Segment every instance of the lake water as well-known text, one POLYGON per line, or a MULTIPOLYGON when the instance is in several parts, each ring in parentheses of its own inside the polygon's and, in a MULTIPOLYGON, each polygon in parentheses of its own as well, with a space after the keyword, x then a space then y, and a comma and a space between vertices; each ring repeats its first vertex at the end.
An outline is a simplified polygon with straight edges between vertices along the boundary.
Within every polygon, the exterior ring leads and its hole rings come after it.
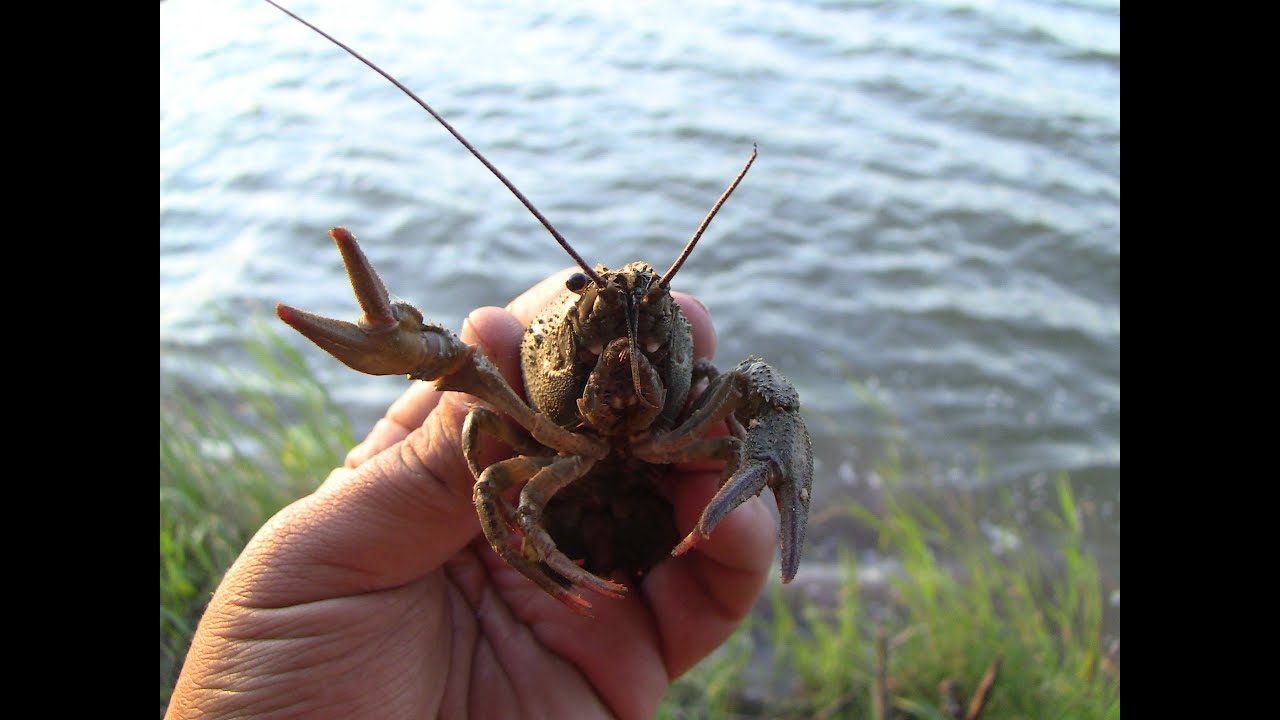
MULTIPOLYGON (((1030 510, 1048 502, 1051 474, 1063 469, 1100 522, 1093 532, 1118 607, 1120 496, 1120 53, 1118 1, 590 3, 295 2, 292 8, 361 51, 432 103, 528 195, 589 262, 618 266, 638 258, 666 268, 758 142, 759 158, 674 283, 707 303, 717 324, 721 368, 754 353, 768 359, 798 385, 817 453, 816 503, 873 494, 880 480, 873 468, 889 443, 903 442, 920 461, 908 480, 989 494, 1006 487, 1030 510)), ((250 323, 224 319, 269 318, 278 300, 338 318, 358 314, 327 228, 341 224, 354 230, 391 290, 453 328, 477 305, 499 305, 570 261, 518 202, 426 114, 372 71, 264 2, 171 0, 160 4, 160 334, 162 390, 181 379, 215 390, 210 364, 247 365, 239 346, 250 323)), ((358 376, 306 344, 314 365, 364 432, 405 385, 403 379, 358 376)), ((843 526, 814 526, 803 572, 820 573, 843 526)))

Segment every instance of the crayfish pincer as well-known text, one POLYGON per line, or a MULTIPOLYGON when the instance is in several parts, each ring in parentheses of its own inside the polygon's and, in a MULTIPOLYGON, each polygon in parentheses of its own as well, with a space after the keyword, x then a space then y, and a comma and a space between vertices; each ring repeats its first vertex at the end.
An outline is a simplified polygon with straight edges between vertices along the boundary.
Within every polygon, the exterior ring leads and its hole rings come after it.
MULTIPOLYGON (((519 190, 426 103, 398 83, 517 196, 580 266, 563 291, 527 328, 520 351, 526 398, 515 392, 479 347, 466 345, 451 330, 426 322, 414 306, 392 299, 352 233, 341 227, 332 230, 363 314, 358 323, 334 320, 282 305, 276 307, 280 318, 350 368, 373 375, 402 374, 414 379, 435 381, 438 389, 466 393, 485 403, 472 405, 463 428, 462 449, 476 481, 473 498, 483 531, 496 554, 574 611, 586 614, 592 605, 578 593, 583 588, 617 598, 663 558, 686 552, 708 536, 729 512, 768 486, 775 496, 781 517, 781 573, 784 583, 795 577, 803 547, 813 475, 811 446, 795 389, 776 369, 754 357, 721 374, 709 361, 694 358, 692 328, 668 289, 670 282, 726 199, 742 180, 757 155, 755 150, 670 268, 660 276, 648 263, 634 262, 619 269, 589 266, 519 190), (666 476, 670 465, 705 458, 725 462, 720 488, 683 540, 677 530, 666 476), (499 439, 517 455, 482 468, 478 459, 481 432, 499 439), (727 436, 708 433, 723 421, 729 428, 727 436)), ((376 66, 313 26, 297 18, 383 74, 376 66)))

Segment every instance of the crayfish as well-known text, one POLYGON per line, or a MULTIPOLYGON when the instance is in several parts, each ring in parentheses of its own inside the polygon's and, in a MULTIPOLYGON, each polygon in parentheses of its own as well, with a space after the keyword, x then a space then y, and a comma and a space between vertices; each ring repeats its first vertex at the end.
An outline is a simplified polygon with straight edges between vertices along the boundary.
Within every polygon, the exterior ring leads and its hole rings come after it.
POLYGON ((482 529, 491 546, 506 562, 574 611, 587 614, 591 605, 579 592, 582 588, 620 598, 628 588, 613 578, 636 580, 667 556, 684 553, 709 536, 727 514, 767 485, 775 496, 781 519, 781 572, 783 583, 794 578, 802 552, 813 478, 811 445, 794 387, 762 359, 750 358, 722 374, 707 360, 694 358, 691 327, 668 287, 712 219, 755 161, 756 150, 711 210, 673 265, 661 276, 648 263, 634 262, 619 269, 588 265, 517 188, 429 105, 360 54, 286 9, 280 8, 382 74, 430 113, 534 214, 583 270, 567 279, 565 291, 528 326, 521 348, 521 366, 527 398, 515 392, 480 348, 465 344, 449 329, 424 321, 421 313, 407 302, 393 301, 351 232, 339 227, 330 232, 340 251, 363 315, 357 324, 331 319, 280 304, 278 317, 350 368, 373 375, 402 374, 416 380, 435 380, 437 389, 466 393, 487 404, 472 405, 463 428, 462 450, 476 480, 473 497, 482 529), (692 530, 681 540, 663 479, 670 464, 699 459, 718 459, 726 463, 719 489, 692 530), (480 433, 494 436, 519 454, 482 468, 477 457, 480 433), (721 421, 728 424, 728 435, 708 435, 721 421), (694 391, 705 379, 707 388, 694 398, 694 391))

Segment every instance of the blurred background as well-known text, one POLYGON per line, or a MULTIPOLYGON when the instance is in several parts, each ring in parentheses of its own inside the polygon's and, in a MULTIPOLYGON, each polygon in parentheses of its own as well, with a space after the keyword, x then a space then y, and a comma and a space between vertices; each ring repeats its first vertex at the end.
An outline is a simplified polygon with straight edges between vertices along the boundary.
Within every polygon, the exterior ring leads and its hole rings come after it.
MULTIPOLYGON (((1050 530, 1036 524, 1058 471, 1067 471, 1077 500, 1095 519, 1088 540, 1100 559, 1113 630, 1118 632, 1120 488, 1120 45, 1118 0, 644 3, 432 2, 296 3, 289 7, 356 48, 430 102, 521 188, 591 264, 670 263, 758 142, 760 157, 673 284, 703 300, 715 318, 722 369, 754 353, 767 359, 797 384, 816 451, 815 518, 797 586, 819 593, 840 547, 853 544, 867 568, 881 561, 870 530, 848 519, 824 521, 820 510, 850 499, 874 503, 885 454, 906 455, 906 483, 965 493, 978 509, 1004 495, 1026 516, 1017 531, 991 529, 991 542, 1034 544, 1050 530)), ((391 291, 455 330, 473 307, 502 304, 570 260, 522 206, 432 119, 382 78, 306 28, 259 0, 207 3, 171 0, 160 5, 160 393, 182 383, 215 395, 231 391, 209 367, 251 364, 242 347, 254 317, 273 322, 276 301, 350 320, 358 313, 327 228, 341 224, 354 230, 391 291)), ((351 372, 298 337, 292 337, 363 436, 406 382, 351 372)))

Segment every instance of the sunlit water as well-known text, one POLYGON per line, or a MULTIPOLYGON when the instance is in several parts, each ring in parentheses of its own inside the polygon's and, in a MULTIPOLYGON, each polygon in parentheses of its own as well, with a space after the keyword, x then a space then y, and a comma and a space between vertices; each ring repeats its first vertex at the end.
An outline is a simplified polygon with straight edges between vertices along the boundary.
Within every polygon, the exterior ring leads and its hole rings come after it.
MULTIPOLYGON (((363 52, 431 102, 508 174, 590 261, 616 266, 639 258, 665 268, 758 142, 760 158, 674 283, 706 302, 716 319, 721 367, 756 353, 779 367, 799 388, 817 452, 816 504, 875 490, 874 466, 887 443, 902 440, 924 463, 913 482, 970 487, 980 494, 1008 486, 1030 510, 1046 502, 1049 474, 1069 470, 1079 494, 1103 518, 1095 540, 1118 598, 1120 465, 1120 70, 1118 1, 930 2, 905 4, 868 2, 624 3, 550 9, 547 3, 296 2, 293 8, 363 52)), ((327 229, 340 223, 354 229, 391 290, 455 329, 472 307, 505 302, 569 260, 518 202, 419 108, 367 68, 264 2, 171 0, 160 5, 160 334, 162 387, 180 378, 210 387, 214 364, 247 365, 239 347, 250 317, 270 318, 278 300, 339 318, 358 314, 327 229)), ((403 379, 358 376, 306 344, 317 371, 336 392, 362 433, 403 388, 403 379)), ((805 567, 820 572, 844 523, 812 529, 805 567)))

